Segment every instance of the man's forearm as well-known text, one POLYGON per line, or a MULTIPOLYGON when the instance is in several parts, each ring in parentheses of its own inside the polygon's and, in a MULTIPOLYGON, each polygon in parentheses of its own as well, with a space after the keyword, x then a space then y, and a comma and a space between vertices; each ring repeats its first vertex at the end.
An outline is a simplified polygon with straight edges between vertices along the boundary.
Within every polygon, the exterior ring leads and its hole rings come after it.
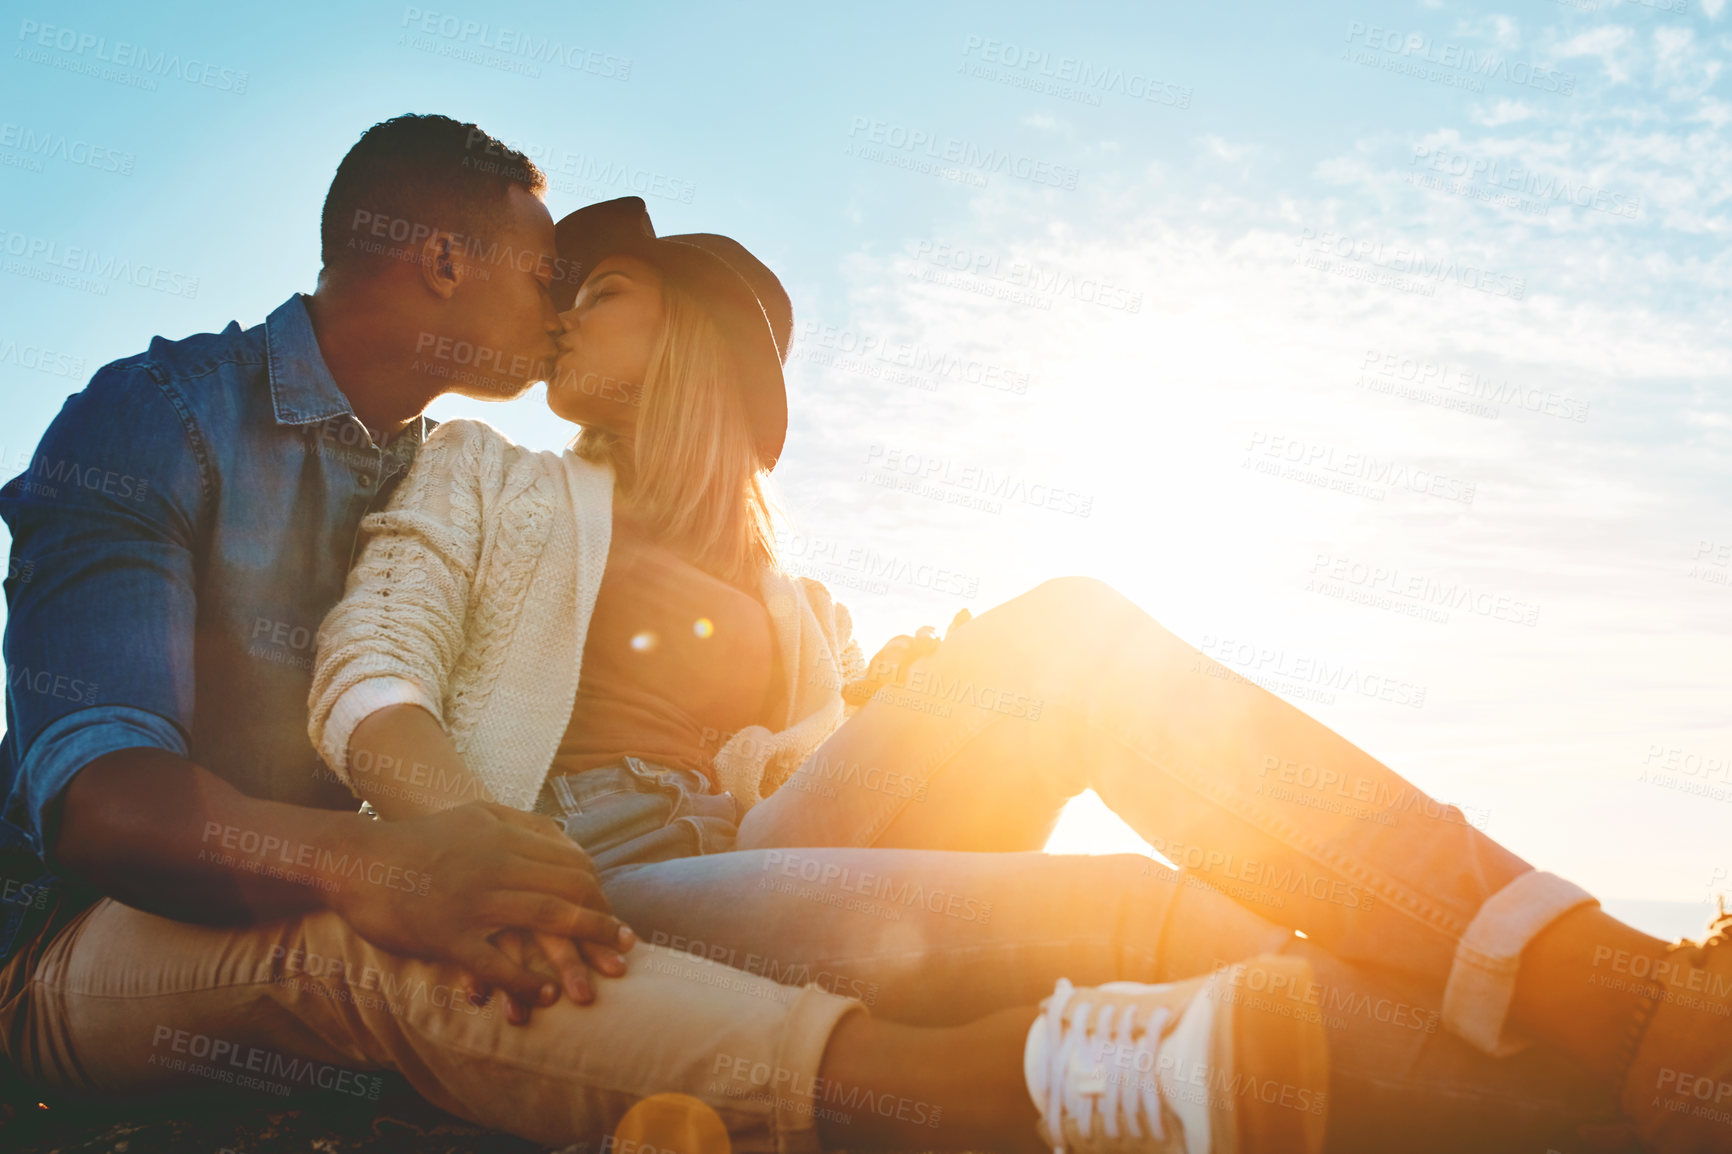
POLYGON ((213 924, 249 923, 330 908, 357 866, 365 872, 368 818, 356 813, 322 810, 251 798, 197 764, 164 751, 144 748, 119 751, 97 759, 76 774, 62 796, 50 860, 88 886, 136 908, 180 920, 213 924))

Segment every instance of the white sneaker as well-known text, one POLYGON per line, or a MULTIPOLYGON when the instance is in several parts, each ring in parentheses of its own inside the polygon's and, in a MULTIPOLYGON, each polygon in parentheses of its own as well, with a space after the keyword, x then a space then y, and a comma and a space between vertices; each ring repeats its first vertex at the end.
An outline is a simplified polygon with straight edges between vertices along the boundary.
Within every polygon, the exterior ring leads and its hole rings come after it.
POLYGON ((1118 982, 1078 990, 1061 978, 1030 1031, 1024 1054, 1025 1080, 1040 1116, 1039 1132, 1058 1154, 1294 1154, 1320 1151, 1327 1114, 1328 1052, 1320 1015, 1303 1000, 1312 972, 1305 960, 1266 955, 1204 977, 1161 985, 1118 982))

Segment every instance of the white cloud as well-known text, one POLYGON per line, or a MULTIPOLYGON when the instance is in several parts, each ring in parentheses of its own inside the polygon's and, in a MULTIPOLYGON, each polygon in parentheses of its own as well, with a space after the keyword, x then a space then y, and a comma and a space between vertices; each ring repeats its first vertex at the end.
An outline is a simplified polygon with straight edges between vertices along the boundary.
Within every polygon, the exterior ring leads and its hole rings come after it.
POLYGON ((1698 108, 1691 118, 1706 123, 1715 128, 1722 128, 1732 122, 1732 103, 1713 98, 1703 98, 1698 108))
POLYGON ((1697 43, 1692 28, 1663 25, 1655 28, 1652 37, 1656 83, 1669 86, 1672 99, 1687 98, 1703 95, 1718 79, 1724 62, 1705 54, 1697 43))
POLYGON ((1521 47, 1522 39, 1519 26, 1514 17, 1494 13, 1479 16, 1475 18, 1458 20, 1455 26, 1456 35, 1471 36, 1487 40, 1502 51, 1513 51, 1521 47))
POLYGON ((1554 50, 1555 55, 1562 58, 1593 57, 1599 60, 1608 79, 1615 84, 1627 81, 1630 77, 1630 64, 1620 56, 1634 39, 1632 30, 1624 26, 1606 25, 1576 35, 1560 44, 1554 50))
POLYGON ((1496 127, 1533 118, 1536 114, 1536 109, 1526 102, 1501 97, 1489 107, 1475 104, 1469 114, 1476 123, 1489 127, 1496 127))
POLYGON ((1245 144, 1231 144, 1219 136, 1211 134, 1205 136, 1202 141, 1204 152, 1213 158, 1234 163, 1242 162, 1256 151, 1255 145, 1245 144))

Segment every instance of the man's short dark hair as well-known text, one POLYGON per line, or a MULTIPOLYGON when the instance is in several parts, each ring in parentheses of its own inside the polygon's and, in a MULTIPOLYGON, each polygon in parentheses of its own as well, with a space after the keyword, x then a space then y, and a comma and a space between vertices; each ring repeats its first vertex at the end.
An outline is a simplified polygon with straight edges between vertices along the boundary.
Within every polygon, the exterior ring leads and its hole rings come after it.
POLYGON ((365 132, 340 163, 324 203, 321 226, 321 256, 325 270, 359 267, 366 257, 388 253, 393 247, 415 252, 430 231, 444 230, 486 240, 505 222, 509 188, 516 186, 539 196, 546 188, 546 176, 530 159, 475 126, 443 116, 408 114, 378 123, 365 132))

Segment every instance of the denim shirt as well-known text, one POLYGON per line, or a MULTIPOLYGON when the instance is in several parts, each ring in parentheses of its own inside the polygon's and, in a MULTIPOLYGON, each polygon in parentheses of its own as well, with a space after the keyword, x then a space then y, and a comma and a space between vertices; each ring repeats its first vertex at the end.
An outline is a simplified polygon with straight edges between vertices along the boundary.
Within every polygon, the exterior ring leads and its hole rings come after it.
POLYGON ((4 586, 9 612, 4 638, 6 733, 0 745, 0 852, 12 865, 0 885, 0 960, 42 929, 30 916, 56 888, 50 855, 61 793, 79 769, 113 750, 153 746, 188 758, 252 796, 312 807, 354 809, 358 802, 324 767, 307 737, 307 705, 317 627, 342 594, 362 516, 383 506, 434 422, 419 417, 381 449, 375 445, 323 361, 304 300, 298 293, 272 312, 262 325, 151 343, 149 351, 108 364, 63 405, 24 471, 0 488, 0 511, 12 533, 11 562, 4 586))

